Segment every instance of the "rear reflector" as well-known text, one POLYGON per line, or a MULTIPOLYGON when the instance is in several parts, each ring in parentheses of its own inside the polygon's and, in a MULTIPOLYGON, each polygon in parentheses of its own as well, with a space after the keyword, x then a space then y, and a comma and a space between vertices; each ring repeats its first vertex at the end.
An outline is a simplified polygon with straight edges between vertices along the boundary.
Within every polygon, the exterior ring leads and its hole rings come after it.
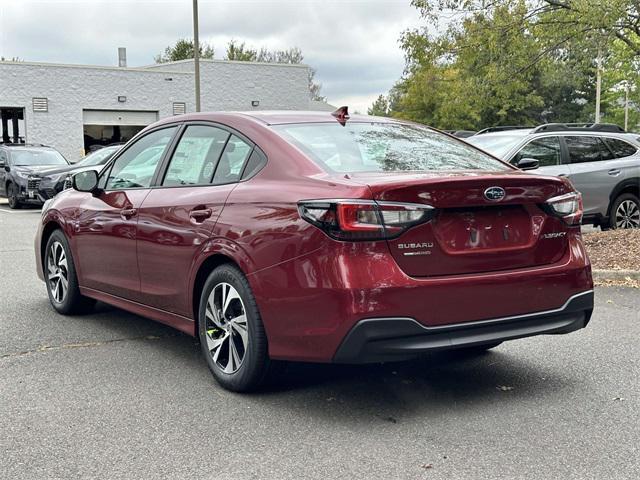
POLYGON ((578 192, 572 192, 546 200, 547 212, 563 219, 568 225, 579 225, 582 220, 583 210, 582 195, 578 192))
POLYGON ((301 217, 322 230, 333 239, 354 241, 361 240, 378 240, 394 238, 400 235, 409 228, 417 224, 428 222, 433 216, 435 209, 430 205, 386 202, 378 202, 366 200, 309 200, 299 202, 298 207, 301 217))

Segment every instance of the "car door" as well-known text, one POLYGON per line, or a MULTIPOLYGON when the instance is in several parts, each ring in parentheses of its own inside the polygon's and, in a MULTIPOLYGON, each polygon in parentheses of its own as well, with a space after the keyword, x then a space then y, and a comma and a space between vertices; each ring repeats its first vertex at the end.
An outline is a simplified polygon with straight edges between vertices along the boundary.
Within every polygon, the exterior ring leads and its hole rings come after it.
POLYGON ((617 179, 616 186, 624 181, 637 180, 640 176, 640 156, 637 147, 626 141, 618 138, 611 138, 603 138, 603 140, 612 152, 616 160, 612 160, 607 174, 617 179))
POLYGON ((0 195, 5 196, 7 195, 6 188, 6 182, 7 172, 5 169, 9 167, 8 162, 8 156, 6 152, 2 149, 0 149, 0 195))
POLYGON ((140 283, 136 246, 136 228, 138 221, 138 211, 144 199, 148 194, 164 154, 178 128, 177 125, 154 130, 139 138, 117 157, 114 162, 105 169, 100 178, 100 185, 102 189, 99 194, 88 194, 78 210, 79 214, 75 221, 75 231, 74 240, 81 285, 113 295, 135 301, 139 301, 140 283))
POLYGON ((194 261, 202 250, 206 248, 209 237, 230 193, 237 184, 243 167, 253 148, 251 142, 219 126, 203 124, 191 124, 186 126, 174 151, 166 163, 165 172, 159 186, 153 189, 145 199, 140 209, 138 228, 138 260, 141 278, 141 301, 150 306, 188 317, 192 317, 192 304, 188 294, 188 284, 194 261))
POLYGON ((510 163, 516 167, 519 160, 526 158, 536 159, 539 163, 539 168, 526 171, 533 173, 556 176, 568 176, 570 172, 567 164, 563 162, 562 152, 560 140, 558 136, 547 136, 536 138, 525 144, 512 158, 510 163))
POLYGON ((569 135, 563 137, 568 153, 570 173, 569 177, 575 188, 582 193, 585 216, 599 213, 605 215, 608 208, 609 197, 619 180, 620 170, 616 168, 616 160, 612 152, 599 137, 583 135, 569 135))

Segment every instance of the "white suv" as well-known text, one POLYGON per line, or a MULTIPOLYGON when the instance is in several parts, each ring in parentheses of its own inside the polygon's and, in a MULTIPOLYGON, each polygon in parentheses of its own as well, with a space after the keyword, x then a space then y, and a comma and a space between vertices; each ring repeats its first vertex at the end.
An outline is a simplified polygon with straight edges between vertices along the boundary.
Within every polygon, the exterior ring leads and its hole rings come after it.
POLYGON ((585 214, 583 222, 606 228, 640 228, 640 136, 628 133, 616 125, 608 124, 547 124, 534 128, 512 127, 494 127, 483 130, 464 140, 520 168, 541 174, 567 177, 582 194, 585 214))

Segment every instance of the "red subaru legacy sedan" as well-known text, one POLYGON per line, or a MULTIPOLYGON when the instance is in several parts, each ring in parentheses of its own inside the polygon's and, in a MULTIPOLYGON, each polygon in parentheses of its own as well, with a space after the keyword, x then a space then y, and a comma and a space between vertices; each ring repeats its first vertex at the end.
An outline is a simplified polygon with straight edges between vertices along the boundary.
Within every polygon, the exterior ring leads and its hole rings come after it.
POLYGON ((358 363, 407 359, 431 350, 458 348, 480 351, 508 340, 535 335, 567 333, 587 326, 594 305, 590 264, 580 237, 581 197, 565 179, 526 174, 457 139, 430 128, 401 121, 347 114, 345 107, 334 114, 298 112, 202 113, 164 119, 142 131, 115 155, 98 176, 93 170, 75 175, 72 188, 46 203, 35 242, 38 274, 46 284, 51 305, 63 315, 84 311, 98 300, 153 319, 199 338, 206 363, 221 386, 243 392, 258 387, 277 360, 358 363))

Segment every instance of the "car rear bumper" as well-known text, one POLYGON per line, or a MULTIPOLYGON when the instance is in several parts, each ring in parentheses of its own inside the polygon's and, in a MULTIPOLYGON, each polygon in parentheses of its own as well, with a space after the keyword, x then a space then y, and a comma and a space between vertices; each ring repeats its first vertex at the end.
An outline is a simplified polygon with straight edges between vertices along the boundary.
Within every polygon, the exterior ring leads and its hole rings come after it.
MULTIPOLYGON (((575 296, 593 289, 590 264, 578 231, 569 234, 569 245, 563 258, 557 263, 530 268, 462 275, 417 278, 408 276, 398 267, 385 245, 369 243, 334 243, 305 255, 256 272, 247 276, 257 302, 269 341, 269 352, 273 359, 321 362, 331 362, 340 357, 336 354, 359 322, 375 318, 409 319, 411 324, 426 330, 415 330, 421 333, 450 332, 463 325, 473 328, 489 320, 515 318, 520 323, 530 315, 562 309, 575 296)), ((514 337, 546 333, 543 324, 537 331, 513 333, 514 337)), ((393 338, 404 336, 405 329, 396 322, 401 332, 393 338)), ((502 332, 502 339, 510 336, 510 332, 502 332)), ((553 323, 546 330, 555 329, 553 323)))
POLYGON ((585 327, 589 321, 593 310, 594 296, 593 291, 589 290, 572 296, 561 308, 540 312, 475 322, 433 327, 427 327, 410 318, 374 318, 361 320, 349 332, 335 354, 333 361, 337 363, 364 363, 399 360, 411 358, 423 353, 446 349, 469 347, 544 334, 562 334, 571 332, 585 327))

